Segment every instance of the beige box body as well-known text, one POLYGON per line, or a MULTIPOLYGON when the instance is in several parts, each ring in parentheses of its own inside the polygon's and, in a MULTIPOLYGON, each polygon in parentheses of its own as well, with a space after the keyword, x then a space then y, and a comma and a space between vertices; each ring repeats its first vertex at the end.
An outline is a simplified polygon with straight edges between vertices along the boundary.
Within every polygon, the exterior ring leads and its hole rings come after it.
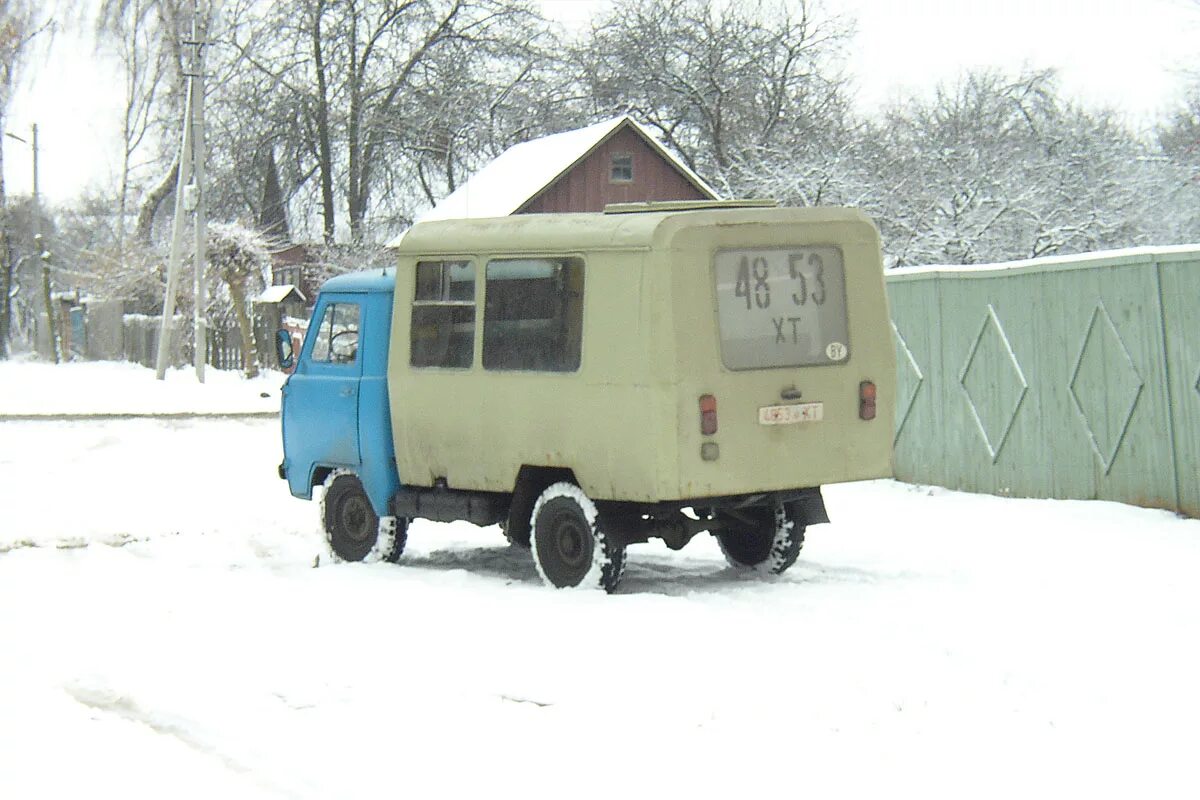
POLYGON ((748 494, 891 476, 895 394, 895 354, 883 280, 878 233, 868 217, 848 209, 736 208, 611 214, 524 215, 493 219, 419 223, 399 242, 388 378, 396 463, 403 484, 429 487, 442 480, 450 488, 511 493, 522 465, 571 469, 585 492, 594 499, 650 502, 748 494), (816 366, 731 369, 723 364, 715 276, 717 253, 731 249, 839 247, 844 267, 849 356, 838 362, 816 366), (489 371, 481 366, 485 266, 490 258, 579 257, 584 263, 582 347, 579 371, 562 373, 489 371), (469 369, 413 368, 409 355, 416 263, 433 259, 466 259, 477 265, 474 362, 469 369), (821 403, 821 420, 779 425, 761 424, 759 408, 792 402, 821 403), (713 436, 701 434, 699 400, 702 394, 716 397, 719 428, 713 436), (859 419, 859 390, 864 380, 877 385, 877 418, 859 419), (706 441, 719 446, 716 460, 703 460, 700 449, 706 441))

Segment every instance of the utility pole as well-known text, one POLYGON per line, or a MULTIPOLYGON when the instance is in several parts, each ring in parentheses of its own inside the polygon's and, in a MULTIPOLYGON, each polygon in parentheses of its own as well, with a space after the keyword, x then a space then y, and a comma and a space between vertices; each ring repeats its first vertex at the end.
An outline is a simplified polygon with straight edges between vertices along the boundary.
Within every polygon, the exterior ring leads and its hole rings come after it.
POLYGON ((207 329, 206 325, 207 291, 206 267, 207 263, 206 245, 207 229, 206 199, 204 189, 205 167, 205 147, 204 106, 205 86, 203 49, 207 25, 207 8, 203 21, 193 1, 192 40, 195 70, 191 77, 195 101, 192 105, 193 146, 195 150, 193 168, 193 182, 196 189, 194 220, 195 240, 194 263, 194 365, 198 381, 203 384, 207 350, 207 329))
MULTIPOLYGON (((31 226, 38 257, 43 261, 42 277, 43 299, 47 322, 49 343, 56 364, 60 362, 60 349, 50 287, 49 253, 44 249, 41 232, 41 212, 39 186, 39 160, 38 125, 34 122, 31 127, 31 139, 27 140, 19 135, 6 131, 4 135, 31 147, 32 161, 31 226)), ((0 335, 5 338, 0 344, 0 354, 6 353, 7 339, 12 324, 11 283, 18 270, 15 266, 11 269, 6 266, 5 279, 0 287, 5 294, 4 330, 0 330, 0 335)), ((6 231, 2 244, 6 251, 3 256, 7 265, 12 257, 6 231)), ((4 214, 3 205, 4 198, 2 176, 0 176, 0 215, 4 214)))
POLYGON ((198 380, 203 384, 207 345, 205 315, 207 301, 206 256, 206 236, 207 224, 203 183, 205 152, 204 119, 204 54, 207 8, 202 8, 193 0, 191 36, 182 43, 188 51, 188 67, 184 72, 187 88, 180 152, 180 166, 176 186, 172 236, 156 366, 157 379, 163 380, 169 363, 170 341, 183 257, 185 218, 187 213, 193 213, 193 239, 191 248, 194 270, 194 364, 198 380))
MULTIPOLYGON (((33 236, 39 258, 42 262, 42 278, 44 299, 47 321, 49 342, 55 363, 60 363, 60 345, 52 298, 50 274, 50 254, 44 247, 41 231, 41 213, 39 187, 39 159, 38 126, 33 122, 31 129, 32 169, 32 204, 33 208, 32 221, 33 236)), ((67 354, 63 353, 61 357, 65 358, 67 354)))

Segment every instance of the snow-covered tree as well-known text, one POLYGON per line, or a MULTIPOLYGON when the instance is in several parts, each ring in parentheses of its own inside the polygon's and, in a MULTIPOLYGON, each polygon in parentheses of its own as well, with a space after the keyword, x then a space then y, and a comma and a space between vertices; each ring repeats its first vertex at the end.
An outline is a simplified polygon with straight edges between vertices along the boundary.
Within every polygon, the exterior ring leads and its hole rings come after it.
POLYGON ((773 161, 779 153, 804 154, 840 131, 847 112, 846 82, 838 68, 840 52, 850 30, 844 19, 819 15, 807 0, 716 3, 705 0, 668 0, 652 3, 622 0, 600 14, 576 55, 584 94, 591 98, 598 117, 628 111, 649 125, 698 172, 736 195, 755 185, 755 166, 773 161))
POLYGON ((249 303, 251 296, 263 290, 269 282, 271 260, 266 241, 259 233, 237 224, 209 223, 207 241, 210 274, 222 282, 228 296, 222 297, 220 291, 214 291, 212 310, 217 315, 231 313, 238 326, 243 346, 243 364, 246 376, 252 378, 258 374, 258 359, 250 316, 249 303))
POLYGON ((1013 76, 994 71, 971 72, 956 84, 940 86, 931 100, 910 99, 893 107, 869 132, 874 141, 867 165, 875 191, 862 204, 878 218, 891 262, 897 265, 940 263, 966 264, 1142 244, 1160 239, 1161 230, 1155 212, 1155 150, 1140 139, 1112 112, 1084 109, 1061 98, 1053 71, 1027 72, 1013 76))

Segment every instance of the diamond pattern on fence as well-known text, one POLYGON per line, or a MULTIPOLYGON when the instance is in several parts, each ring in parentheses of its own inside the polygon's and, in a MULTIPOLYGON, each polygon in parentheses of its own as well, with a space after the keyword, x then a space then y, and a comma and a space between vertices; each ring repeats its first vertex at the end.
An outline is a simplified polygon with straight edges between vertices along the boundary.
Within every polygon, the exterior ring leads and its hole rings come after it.
POLYGON ((1100 302, 1093 311, 1069 382, 1069 391, 1094 453, 1104 468, 1105 475, 1109 474, 1123 442, 1145 383, 1137 369, 1135 363, 1104 304, 1100 302), (1081 397, 1080 386, 1085 390, 1081 397))
POLYGON ((902 431, 909 417, 925 379, 924 375, 900 330, 893 320, 892 324, 897 348, 897 362, 900 368, 898 375, 898 397, 902 403, 898 410, 894 441, 894 445, 899 439, 902 431))
POLYGON ((1022 370, 993 306, 988 304, 986 314, 960 373, 959 382, 984 444, 993 463, 998 460, 1029 388, 1022 370))

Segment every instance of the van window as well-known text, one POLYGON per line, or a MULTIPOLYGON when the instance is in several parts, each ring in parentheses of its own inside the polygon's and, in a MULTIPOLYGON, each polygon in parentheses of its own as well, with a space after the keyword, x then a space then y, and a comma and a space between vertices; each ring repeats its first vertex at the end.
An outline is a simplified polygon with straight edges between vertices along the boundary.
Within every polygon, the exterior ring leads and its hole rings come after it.
POLYGON ((316 332, 317 336, 312 349, 311 360, 315 362, 344 363, 353 363, 356 359, 359 330, 360 307, 357 303, 336 302, 326 306, 316 332))
POLYGON ((415 367, 469 368, 473 364, 475 320, 475 265, 468 261, 424 261, 417 264, 411 327, 410 352, 410 364, 415 367))
POLYGON ((582 335, 583 261, 577 258, 498 259, 487 262, 486 273, 483 347, 483 366, 490 370, 520 370, 568 372, 579 369, 582 335))
POLYGON ((715 257, 715 277, 722 361, 727 368, 734 370, 835 364, 844 362, 850 355, 848 333, 843 256, 840 248, 832 246, 799 246, 785 249, 742 249, 718 251, 715 257))

